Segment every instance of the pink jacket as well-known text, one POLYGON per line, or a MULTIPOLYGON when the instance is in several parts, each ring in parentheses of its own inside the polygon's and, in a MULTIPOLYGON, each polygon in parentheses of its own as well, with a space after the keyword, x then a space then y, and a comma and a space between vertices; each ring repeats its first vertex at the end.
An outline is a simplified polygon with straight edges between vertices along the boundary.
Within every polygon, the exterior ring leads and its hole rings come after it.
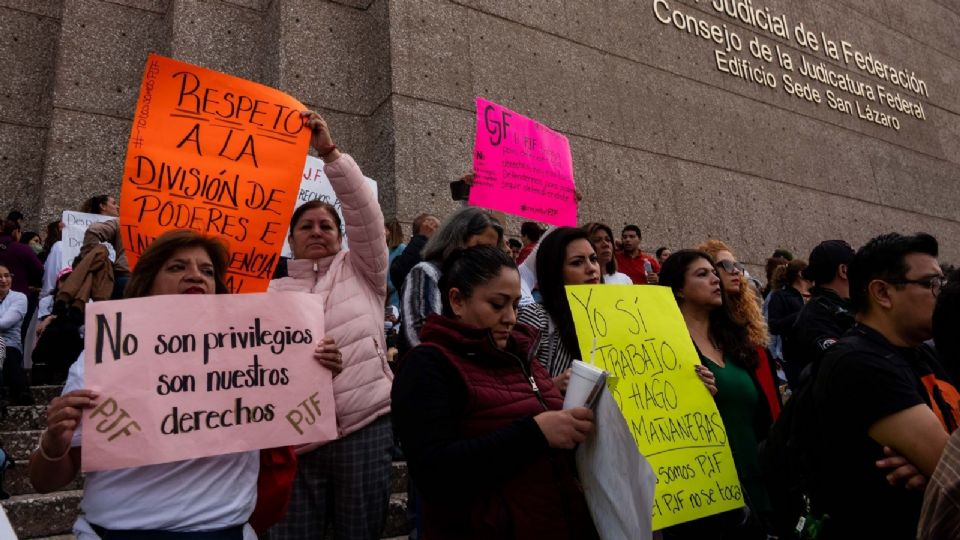
MULTIPOLYGON (((350 249, 319 260, 291 260, 288 264, 288 277, 272 281, 269 291, 308 291, 321 295, 324 302, 325 335, 334 339, 343 356, 343 371, 333 380, 338 428, 341 437, 356 431, 390 411, 390 397, 393 375, 386 359, 384 337, 384 312, 388 258, 382 212, 375 195, 367 185, 359 168, 351 156, 345 154, 333 162, 325 165, 324 170, 340 200, 350 249)), ((320 445, 297 449, 302 453, 320 445)))

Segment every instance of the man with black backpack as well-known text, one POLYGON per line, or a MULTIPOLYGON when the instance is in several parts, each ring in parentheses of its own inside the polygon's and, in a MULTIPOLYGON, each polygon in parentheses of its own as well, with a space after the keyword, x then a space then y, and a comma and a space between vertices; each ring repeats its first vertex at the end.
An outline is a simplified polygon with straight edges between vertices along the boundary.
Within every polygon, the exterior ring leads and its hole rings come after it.
POLYGON ((783 334, 783 349, 784 367, 791 390, 796 392, 808 376, 810 365, 822 358, 825 353, 854 323, 854 318, 849 306, 848 266, 854 256, 854 251, 848 243, 842 240, 828 240, 820 243, 810 253, 808 266, 801 272, 804 278, 813 282, 814 286, 810 291, 811 297, 801 310, 792 328, 783 334))
POLYGON ((936 298, 945 279, 937 261, 938 245, 933 237, 924 233, 908 237, 893 233, 874 238, 857 252, 849 268, 851 303, 859 322, 827 351, 812 382, 812 425, 807 442, 811 451, 809 482, 813 514, 825 519, 817 539, 850 538, 915 539, 922 499, 920 492, 891 484, 887 471, 876 464, 885 457, 887 447, 930 477, 949 436, 960 420, 960 395, 924 341, 932 336, 932 316, 936 298))

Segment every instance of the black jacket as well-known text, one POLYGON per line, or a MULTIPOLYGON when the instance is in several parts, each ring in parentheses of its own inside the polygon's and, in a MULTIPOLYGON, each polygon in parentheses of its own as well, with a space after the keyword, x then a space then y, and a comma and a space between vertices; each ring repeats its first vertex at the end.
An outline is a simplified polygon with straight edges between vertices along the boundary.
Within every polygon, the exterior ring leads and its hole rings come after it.
POLYGON ((421 253, 428 240, 427 236, 419 235, 414 235, 401 254, 396 257, 390 265, 389 271, 391 280, 398 292, 402 292, 402 287, 407 276, 413 267, 422 261, 421 253))
POLYGON ((854 315, 849 306, 849 301, 841 298, 837 293, 830 289, 815 287, 811 290, 811 299, 800 311, 791 330, 783 335, 783 352, 788 382, 792 389, 797 389, 803 382, 802 372, 811 362, 822 358, 826 350, 836 342, 855 322, 854 315))
POLYGON ((771 334, 782 336, 790 332, 795 322, 800 311, 804 305, 804 300, 802 294, 796 289, 791 286, 786 286, 771 293, 768 304, 768 323, 771 334))

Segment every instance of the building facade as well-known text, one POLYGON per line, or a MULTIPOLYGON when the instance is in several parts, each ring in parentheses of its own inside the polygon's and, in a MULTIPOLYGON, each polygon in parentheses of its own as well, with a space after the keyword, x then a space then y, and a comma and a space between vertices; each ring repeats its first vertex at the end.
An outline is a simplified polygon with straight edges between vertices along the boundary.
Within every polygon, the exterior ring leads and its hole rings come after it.
POLYGON ((570 138, 577 186, 582 195, 580 221, 604 220, 616 229, 629 221, 643 227, 645 248, 691 246, 710 236, 726 240, 744 260, 758 266, 779 246, 803 256, 821 239, 842 238, 856 246, 878 233, 928 231, 941 239, 943 261, 960 263, 960 4, 957 0, 755 0, 173 0, 0 0, 0 186, 4 210, 19 208, 37 228, 96 193, 117 193, 146 54, 152 51, 279 88, 326 115, 341 148, 354 155, 366 174, 378 181, 384 215, 408 222, 422 210, 444 215, 456 206, 447 185, 470 169, 475 122, 474 99, 479 95, 547 124, 570 138))

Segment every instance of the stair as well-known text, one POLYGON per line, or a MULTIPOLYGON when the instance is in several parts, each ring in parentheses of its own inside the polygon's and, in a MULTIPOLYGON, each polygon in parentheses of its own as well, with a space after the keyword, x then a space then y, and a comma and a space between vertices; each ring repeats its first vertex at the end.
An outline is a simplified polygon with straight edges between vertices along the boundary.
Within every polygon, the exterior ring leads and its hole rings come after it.
MULTIPOLYGON (((8 499, 0 502, 20 540, 34 539, 49 540, 73 540, 72 526, 79 512, 79 504, 82 497, 83 475, 59 491, 47 494, 37 494, 30 484, 28 474, 28 459, 36 446, 45 424, 47 403, 60 394, 62 386, 37 386, 32 388, 37 405, 9 407, 6 417, 0 418, 0 441, 17 464, 6 472, 4 487, 12 496, 8 499)), ((407 514, 407 467, 405 462, 394 462, 392 472, 392 490, 387 517, 382 537, 394 540, 407 537, 411 527, 407 514)))

